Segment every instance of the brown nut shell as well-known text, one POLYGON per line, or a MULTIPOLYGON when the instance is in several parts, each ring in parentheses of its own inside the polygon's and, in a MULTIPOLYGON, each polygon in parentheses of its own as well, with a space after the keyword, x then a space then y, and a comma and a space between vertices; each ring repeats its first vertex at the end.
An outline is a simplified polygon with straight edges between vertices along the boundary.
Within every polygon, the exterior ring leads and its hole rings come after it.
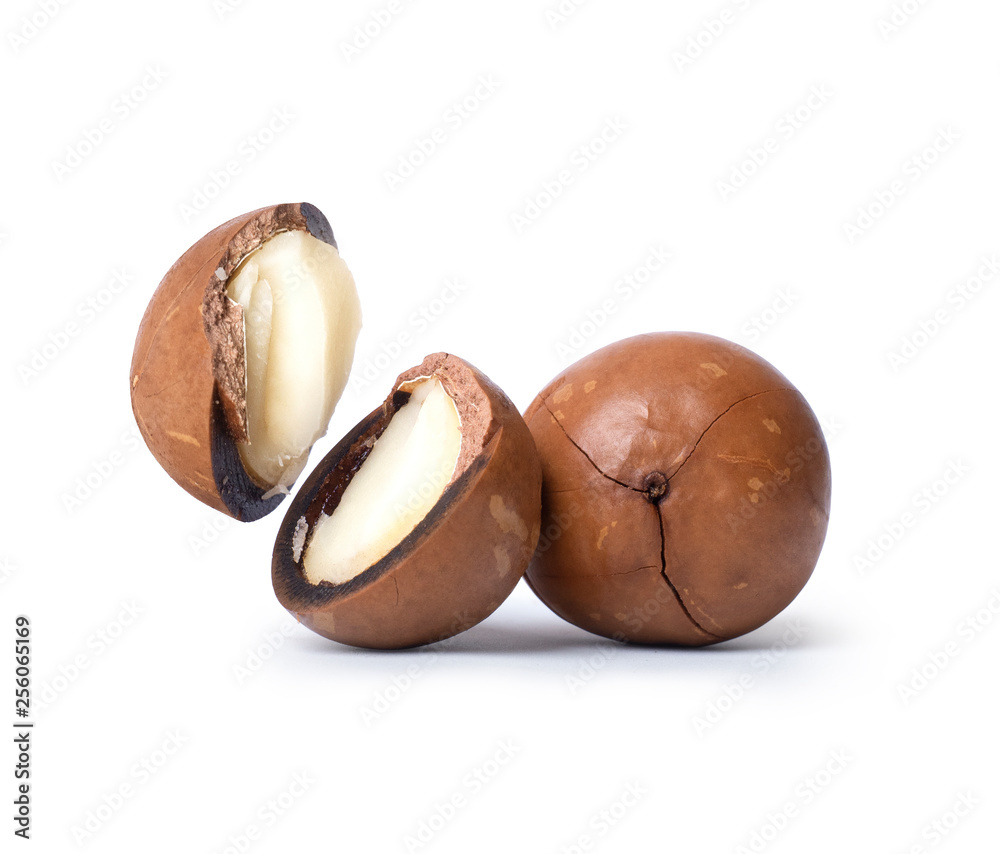
POLYGON ((830 460, 820 426, 807 402, 785 377, 759 356, 729 341, 698 333, 655 333, 616 342, 573 364, 541 392, 525 414, 543 465, 542 537, 525 580, 557 615, 596 634, 636 642, 698 646, 730 639, 759 627, 785 608, 805 585, 817 561, 827 530, 831 489, 830 460))
POLYGON ((474 367, 455 356, 441 353, 428 356, 421 365, 400 375, 385 403, 359 423, 318 465, 295 496, 282 523, 273 551, 272 582, 279 602, 303 624, 323 636, 342 643, 369 648, 404 648, 439 641, 472 627, 493 612, 516 586, 533 554, 539 535, 541 468, 532 438, 519 412, 502 391, 474 367), (395 413, 410 396, 399 386, 421 377, 436 377, 455 403, 461 419, 462 443, 454 476, 428 515, 388 554, 351 580, 339 585, 309 583, 299 563, 320 514, 333 514, 348 484, 395 413))
POLYGON ((246 395, 242 307, 226 298, 226 281, 244 258, 280 231, 304 230, 331 246, 337 246, 327 218, 315 207, 306 203, 277 205, 255 210, 217 227, 188 249, 167 272, 151 299, 139 327, 132 360, 130 388, 133 413, 147 446, 167 473, 190 494, 212 507, 241 521, 255 521, 273 510, 283 500, 283 494, 268 495, 268 487, 257 484, 245 471, 236 443, 247 438, 246 395))

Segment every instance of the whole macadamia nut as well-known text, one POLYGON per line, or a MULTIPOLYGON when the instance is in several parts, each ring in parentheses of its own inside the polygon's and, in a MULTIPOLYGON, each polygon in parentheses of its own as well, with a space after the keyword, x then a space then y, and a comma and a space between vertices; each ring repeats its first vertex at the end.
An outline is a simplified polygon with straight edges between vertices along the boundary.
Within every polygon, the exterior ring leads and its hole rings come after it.
POLYGON ((736 637, 759 627, 784 609, 807 583, 817 561, 827 529, 831 490, 830 460, 819 422, 803 396, 769 363, 739 345, 702 333, 657 333, 634 337, 605 347, 573 364, 540 393, 525 414, 543 465, 542 537, 526 578, 532 589, 558 616, 596 634, 635 642, 700 646, 736 637))

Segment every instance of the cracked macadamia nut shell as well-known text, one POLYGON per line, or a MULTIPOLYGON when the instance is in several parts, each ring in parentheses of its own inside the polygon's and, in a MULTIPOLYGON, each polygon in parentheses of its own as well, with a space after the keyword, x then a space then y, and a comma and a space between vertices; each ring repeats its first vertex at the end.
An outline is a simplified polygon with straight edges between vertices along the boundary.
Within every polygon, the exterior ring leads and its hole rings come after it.
POLYGON ((278 233, 304 231, 336 250, 337 245, 326 217, 315 207, 306 203, 269 206, 235 218, 212 230, 186 251, 167 272, 150 301, 138 330, 130 373, 132 410, 147 446, 164 469, 184 489, 204 503, 241 521, 253 521, 267 514, 279 504, 288 490, 257 482, 244 467, 237 443, 248 442, 244 319, 242 307, 227 297, 226 284, 243 260, 278 233))
POLYGON ((605 347, 572 365, 541 392, 525 414, 543 465, 542 537, 525 579, 543 602, 564 619, 596 634, 635 642, 699 646, 732 638, 758 628, 785 608, 806 584, 817 561, 827 529, 831 489, 830 462, 821 428, 808 403, 783 375, 756 354, 723 339, 697 333, 657 333, 634 337, 605 347))
POLYGON ((323 636, 342 643, 369 648, 405 648, 442 640, 471 627, 491 614, 516 586, 533 554, 539 533, 541 468, 530 432, 516 408, 501 390, 475 368, 455 356, 441 353, 428 356, 421 365, 400 375, 385 403, 359 423, 317 466, 290 504, 275 543, 272 564, 272 585, 281 604, 303 624, 323 636), (462 442, 453 476, 427 515, 390 552, 352 579, 340 584, 312 583, 306 578, 304 557, 319 518, 334 515, 346 489, 409 394, 400 388, 421 378, 437 378, 455 405, 461 420, 462 442))

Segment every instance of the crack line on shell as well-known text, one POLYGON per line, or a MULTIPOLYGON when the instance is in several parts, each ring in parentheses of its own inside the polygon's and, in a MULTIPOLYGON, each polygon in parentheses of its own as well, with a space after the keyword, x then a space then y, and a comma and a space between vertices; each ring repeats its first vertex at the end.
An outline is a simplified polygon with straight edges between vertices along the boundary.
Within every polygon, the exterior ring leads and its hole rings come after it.
MULTIPOLYGON (((662 516, 658 504, 652 504, 652 509, 656 512, 660 534, 661 543, 660 556, 661 561, 660 574, 672 592, 683 612, 694 626, 699 630, 710 637, 719 640, 724 640, 725 638, 708 631, 695 620, 682 599, 679 592, 668 576, 666 570, 666 547, 662 516)), ((599 474, 615 483, 628 489, 645 495, 647 491, 634 488, 604 473, 589 456, 569 435, 562 424, 555 417, 545 400, 539 398, 542 404, 550 414, 555 422, 571 444, 578 449, 599 474)), ((718 418, 711 423, 714 425, 718 418)), ((611 575, 624 573, 612 573, 611 575)))
POLYGON ((605 577, 612 577, 629 574, 648 569, 658 569, 654 564, 649 566, 644 566, 633 569, 603 574, 605 577))
POLYGON ((584 450, 568 433, 565 428, 556 417, 544 399, 538 398, 549 413, 554 421, 570 443, 581 453, 599 474, 615 483, 633 491, 645 494, 647 490, 637 489, 627 484, 612 477, 601 470, 590 456, 584 450))
POLYGON ((780 391, 795 391, 795 389, 783 387, 782 388, 772 389, 754 393, 747 396, 736 401, 716 417, 712 421, 704 430, 695 443, 691 450, 680 464, 669 477, 668 481, 675 476, 691 457, 698 446, 713 425, 734 408, 745 401, 767 394, 780 391))
MULTIPOLYGON (((705 629, 692 615, 677 589, 668 576, 666 564, 666 545, 662 514, 658 504, 652 504, 653 508, 656 512, 661 538, 661 575, 675 597, 683 612, 697 629, 712 638, 719 640, 727 639, 705 629)), ((723 417, 741 403, 759 396, 781 391, 797 391, 788 387, 779 387, 750 394, 734 402, 715 418, 706 427, 693 445, 691 450, 681 463, 667 479, 668 483, 675 476, 691 457, 698 446, 712 427, 723 417)), ((647 495, 647 490, 638 489, 614 478, 602 471, 594 461, 568 433, 562 423, 557 419, 545 400, 539 396, 540 401, 569 442, 580 452, 600 475, 625 488, 647 495)))
POLYGON ((159 395, 183 382, 181 378, 158 389, 154 392, 144 394, 144 398, 151 398, 159 396, 159 395))
POLYGON ((726 638, 709 631, 702 626, 694 617, 683 600, 679 591, 672 582, 667 574, 666 559, 666 545, 662 514, 658 506, 654 505, 654 510, 656 511, 660 534, 661 542, 661 575, 673 593, 679 605, 692 624, 699 630, 710 637, 719 640, 725 640, 726 638))
MULTIPOLYGON (((647 565, 631 569, 623 570, 616 572, 598 573, 584 576, 590 578, 600 578, 613 577, 630 574, 644 570, 655 570, 660 571, 661 567, 657 565, 647 565)), ((567 573, 563 574, 557 573, 543 573, 538 576, 548 579, 571 578, 576 578, 580 577, 577 573, 567 573)))

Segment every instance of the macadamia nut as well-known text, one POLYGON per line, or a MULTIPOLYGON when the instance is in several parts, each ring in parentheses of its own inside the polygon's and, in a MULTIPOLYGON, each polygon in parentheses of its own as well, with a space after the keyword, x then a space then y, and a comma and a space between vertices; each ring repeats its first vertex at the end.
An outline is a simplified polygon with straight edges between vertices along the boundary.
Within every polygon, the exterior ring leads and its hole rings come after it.
POLYGON ((525 414, 543 463, 543 539, 525 578, 539 597, 559 616, 594 633, 625 640, 698 646, 733 638, 764 624, 788 605, 810 578, 825 537, 830 505, 830 461, 820 427, 805 398, 771 365, 743 347, 711 336, 692 333, 662 333, 639 336, 607 346, 572 365, 543 390, 525 414))

